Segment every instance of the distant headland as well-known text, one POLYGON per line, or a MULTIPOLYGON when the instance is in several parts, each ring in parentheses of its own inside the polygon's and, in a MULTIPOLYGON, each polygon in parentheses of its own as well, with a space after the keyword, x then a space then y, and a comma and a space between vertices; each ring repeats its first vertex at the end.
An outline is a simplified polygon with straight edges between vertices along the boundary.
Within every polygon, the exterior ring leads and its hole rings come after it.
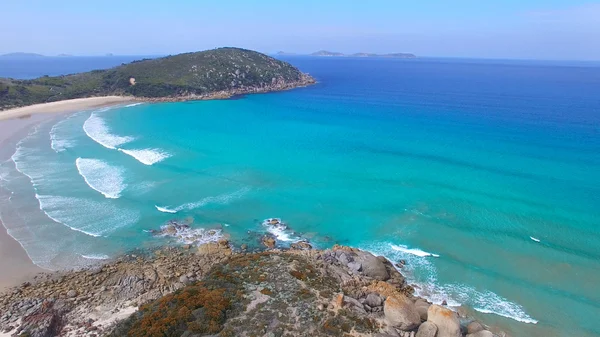
MULTIPOLYGON (((211 50, 136 61, 113 68, 69 75, 52 77, 46 76, 30 80, 19 80, 0 77, 0 110, 73 99, 104 96, 125 96, 134 99, 153 101, 176 101, 227 98, 236 95, 284 90, 314 84, 315 80, 288 63, 254 51, 237 48, 220 48, 211 50)), ((22 52, 7 57, 25 56, 22 52)), ((29 58, 44 56, 35 54, 29 58)))

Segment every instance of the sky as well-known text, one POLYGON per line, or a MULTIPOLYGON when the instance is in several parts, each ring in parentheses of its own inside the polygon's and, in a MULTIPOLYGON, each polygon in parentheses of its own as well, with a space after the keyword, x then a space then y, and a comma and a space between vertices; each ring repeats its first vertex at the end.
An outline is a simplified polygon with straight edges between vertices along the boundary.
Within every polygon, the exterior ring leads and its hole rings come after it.
POLYGON ((420 56, 560 60, 600 60, 600 1, 558 0, 422 0, 418 1, 396 0, 228 0, 214 1, 192 0, 0 0, 0 54, 12 52, 31 52, 44 54, 103 55, 109 53, 121 55, 161 55, 231 46, 246 48, 268 53, 279 51, 309 53, 323 49, 347 53, 362 52, 388 53, 393 52, 409 52, 420 56))

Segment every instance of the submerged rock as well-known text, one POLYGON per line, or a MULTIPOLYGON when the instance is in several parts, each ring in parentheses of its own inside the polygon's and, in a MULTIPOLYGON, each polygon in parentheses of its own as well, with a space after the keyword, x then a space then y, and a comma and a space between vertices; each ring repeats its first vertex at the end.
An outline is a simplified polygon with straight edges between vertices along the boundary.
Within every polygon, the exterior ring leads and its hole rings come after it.
POLYGON ((271 249, 275 248, 276 242, 276 238, 271 235, 266 235, 262 237, 261 241, 263 245, 270 249, 271 249))

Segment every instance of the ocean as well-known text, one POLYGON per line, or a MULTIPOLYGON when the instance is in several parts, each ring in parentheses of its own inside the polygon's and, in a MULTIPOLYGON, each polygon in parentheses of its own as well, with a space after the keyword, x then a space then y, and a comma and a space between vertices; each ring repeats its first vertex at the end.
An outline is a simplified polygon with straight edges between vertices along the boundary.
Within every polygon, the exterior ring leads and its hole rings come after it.
MULTIPOLYGON (((316 77, 318 85, 284 92, 238 97, 228 100, 151 104, 133 104, 61 116, 36 126, 16 144, 12 157, 0 165, 0 216, 11 236, 18 240, 36 264, 49 269, 73 268, 109 258, 130 250, 177 242, 210 241, 226 235, 236 244, 259 245, 259 237, 270 230, 283 246, 300 239, 309 239, 318 249, 338 244, 355 246, 406 264, 402 271, 420 294, 435 302, 464 307, 467 312, 516 336, 600 336, 597 318, 600 314, 600 121, 600 66, 590 63, 449 59, 370 59, 285 56, 285 60, 316 77), (149 231, 158 229, 171 219, 191 223, 192 229, 175 239, 153 236, 149 231), (264 227, 263 219, 278 217, 288 225, 288 229, 264 227)), ((53 69, 53 74, 75 72, 66 63, 53 69)), ((15 74, 11 77, 32 77, 38 74, 15 74)))

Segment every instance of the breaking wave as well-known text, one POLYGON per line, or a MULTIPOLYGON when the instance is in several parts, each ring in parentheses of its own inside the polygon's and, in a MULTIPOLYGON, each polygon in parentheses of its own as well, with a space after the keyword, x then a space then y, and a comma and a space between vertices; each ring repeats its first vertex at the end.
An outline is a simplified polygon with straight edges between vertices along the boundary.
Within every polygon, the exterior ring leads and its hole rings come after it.
POLYGON ((285 242, 295 242, 301 239, 297 237, 294 237, 294 233, 290 230, 286 224, 282 222, 280 218, 271 218, 263 220, 262 224, 266 229, 266 230, 277 238, 277 240, 285 242))
POLYGON ((376 255, 383 255, 391 261, 407 260, 407 262, 402 271, 409 281, 418 285, 415 290, 416 295, 427 299, 433 303, 440 304, 445 301, 451 307, 456 307, 465 304, 482 313, 491 313, 525 323, 535 324, 539 322, 527 314, 522 306, 507 299, 491 291, 480 291, 470 286, 463 284, 440 284, 437 278, 437 272, 432 259, 426 258, 435 255, 418 249, 410 249, 390 243, 377 243, 359 247, 376 255), (415 272, 424 273, 424 277, 415 278, 415 272))
POLYGON ((165 159, 170 157, 170 154, 160 149, 149 149, 133 150, 117 149, 126 154, 131 156, 140 162, 146 165, 152 165, 165 159))
POLYGON ((40 195, 36 194, 35 196, 39 203, 40 209, 45 213, 47 217, 58 223, 68 227, 73 230, 95 237, 104 236, 119 228, 131 225, 135 223, 139 220, 139 212, 130 209, 118 207, 105 201, 100 202, 82 198, 68 197, 52 195, 40 195))
MULTIPOLYGON (((107 148, 112 149, 117 149, 118 146, 131 142, 135 138, 127 136, 121 136, 115 135, 111 133, 109 128, 106 124, 104 120, 94 111, 87 120, 83 123, 83 129, 87 136, 99 144, 107 148)), ((96 112, 101 112, 100 110, 96 112)))
POLYGON ((164 207, 162 207, 155 205, 155 208, 159 211, 165 213, 178 213, 176 212, 178 211, 174 210, 164 207))
POLYGON ((410 249, 406 246, 402 245, 391 245, 392 249, 417 256, 422 257, 441 257, 437 254, 429 253, 416 248, 410 249))
POLYGON ((107 255, 103 254, 90 254, 88 255, 80 254, 80 256, 87 259, 98 260, 105 260, 111 258, 107 255))
POLYGON ((119 198, 121 193, 127 186, 124 182, 123 173, 123 169, 112 166, 101 160, 96 159, 76 158, 76 166, 79 173, 83 178, 88 186, 104 195, 107 198, 115 199, 119 198))
POLYGON ((247 193, 251 189, 247 188, 243 188, 239 190, 231 193, 223 194, 218 196, 214 196, 206 197, 198 201, 184 204, 174 208, 171 208, 167 206, 161 206, 155 205, 156 209, 162 212, 169 213, 176 213, 182 211, 188 211, 202 207, 209 204, 227 204, 232 201, 240 198, 247 193))

